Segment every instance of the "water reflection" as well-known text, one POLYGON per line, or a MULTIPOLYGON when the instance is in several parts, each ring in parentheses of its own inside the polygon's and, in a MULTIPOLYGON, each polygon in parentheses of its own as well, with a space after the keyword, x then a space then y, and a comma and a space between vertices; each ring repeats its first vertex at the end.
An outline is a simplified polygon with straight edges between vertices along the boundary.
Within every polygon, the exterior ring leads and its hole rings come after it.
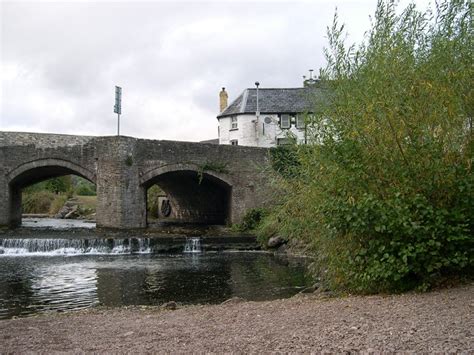
POLYGON ((99 304, 110 306, 133 305, 158 305, 171 300, 185 304, 208 303, 218 303, 234 296, 242 297, 251 300, 260 300, 290 297, 311 281, 305 275, 305 269, 302 260, 295 260, 289 264, 287 259, 276 258, 270 255, 253 253, 218 253, 220 254, 154 255, 89 256, 66 257, 62 256, 46 257, 0 257, 0 318, 8 318, 50 311, 61 311, 93 307, 99 304))

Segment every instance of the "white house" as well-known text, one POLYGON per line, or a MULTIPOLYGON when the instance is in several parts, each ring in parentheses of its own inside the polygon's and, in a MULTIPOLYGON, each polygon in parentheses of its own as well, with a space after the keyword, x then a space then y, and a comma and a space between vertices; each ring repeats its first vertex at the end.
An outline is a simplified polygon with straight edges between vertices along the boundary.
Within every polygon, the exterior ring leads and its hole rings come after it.
POLYGON ((227 105, 227 93, 223 87, 220 93, 220 108, 221 112, 217 117, 219 124, 219 144, 227 144, 248 146, 271 147, 289 143, 292 139, 301 144, 307 143, 306 128, 307 116, 314 111, 314 97, 319 95, 321 90, 317 80, 311 78, 305 81, 305 87, 294 88, 249 88, 244 90, 231 104, 227 105))

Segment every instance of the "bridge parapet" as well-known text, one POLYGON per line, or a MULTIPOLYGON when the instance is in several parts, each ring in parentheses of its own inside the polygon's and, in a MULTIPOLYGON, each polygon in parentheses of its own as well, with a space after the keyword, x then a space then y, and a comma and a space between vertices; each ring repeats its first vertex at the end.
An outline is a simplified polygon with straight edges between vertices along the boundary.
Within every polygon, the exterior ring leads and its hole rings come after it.
POLYGON ((84 145, 84 144, 97 137, 91 136, 80 136, 60 134, 37 133, 23 132, 0 132, 0 147, 9 146, 18 146, 33 145, 38 148, 49 148, 84 145))

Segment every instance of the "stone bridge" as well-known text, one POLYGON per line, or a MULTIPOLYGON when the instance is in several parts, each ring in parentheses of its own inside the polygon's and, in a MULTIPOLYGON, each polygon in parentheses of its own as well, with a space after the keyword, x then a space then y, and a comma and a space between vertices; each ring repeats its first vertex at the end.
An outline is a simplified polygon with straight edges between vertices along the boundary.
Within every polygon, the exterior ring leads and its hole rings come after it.
POLYGON ((97 186, 97 205, 96 218, 98 227, 117 228, 143 228, 147 226, 146 192, 149 187, 157 183, 168 196, 176 219, 188 222, 199 222, 213 224, 225 224, 238 223, 247 209, 264 205, 269 197, 269 185, 266 177, 269 166, 268 149, 258 148, 185 142, 150 140, 121 136, 107 136, 101 137, 9 132, 0 132, 0 226, 16 226, 21 224, 21 193, 23 188, 48 178, 71 174, 81 176, 97 186))

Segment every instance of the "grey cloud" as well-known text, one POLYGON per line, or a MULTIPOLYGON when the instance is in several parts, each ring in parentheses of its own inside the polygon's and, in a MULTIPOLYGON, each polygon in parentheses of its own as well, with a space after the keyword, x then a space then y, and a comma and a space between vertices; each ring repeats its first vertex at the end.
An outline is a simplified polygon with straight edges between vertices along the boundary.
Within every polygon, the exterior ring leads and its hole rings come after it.
MULTIPOLYGON (((218 92, 224 85, 229 92, 230 99, 237 97, 242 90, 259 80, 263 87, 289 87, 301 85, 302 77, 310 67, 316 69, 324 64, 322 49, 325 44, 325 27, 331 23, 335 2, 266 2, 260 3, 216 2, 179 2, 111 3, 107 2, 27 3, 6 2, 2 4, 1 65, 13 71, 12 78, 2 79, 3 101, 0 113, 0 129, 89 134, 115 134, 116 116, 112 113, 114 84, 123 86, 123 134, 160 139, 195 140, 208 139, 217 136, 218 92)), ((368 16, 375 10, 375 0, 345 2, 341 0, 339 6, 341 18, 349 24, 349 30, 360 37, 368 22, 368 16)))

